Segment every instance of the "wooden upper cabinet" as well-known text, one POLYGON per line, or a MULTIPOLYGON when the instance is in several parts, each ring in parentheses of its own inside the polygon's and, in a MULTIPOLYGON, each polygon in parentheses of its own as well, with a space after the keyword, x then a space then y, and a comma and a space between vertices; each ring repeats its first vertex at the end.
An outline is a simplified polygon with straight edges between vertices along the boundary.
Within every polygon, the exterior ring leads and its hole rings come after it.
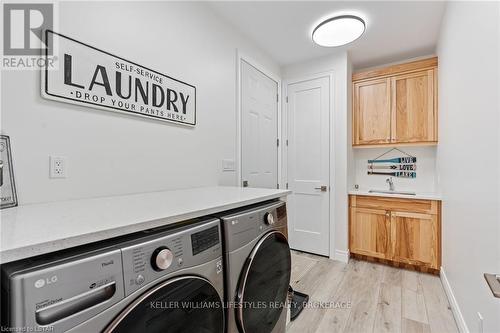
POLYGON ((434 70, 427 70, 425 71, 401 75, 391 78, 392 114, 392 142, 404 143, 419 142, 431 142, 435 141, 435 133, 436 125, 434 106, 434 70))
POLYGON ((354 136, 356 144, 376 144, 391 143, 391 137, 391 83, 389 79, 377 79, 354 84, 354 120, 357 125, 354 129, 355 131, 354 136))
POLYGON ((353 146, 387 145, 435 144, 437 140, 437 57, 354 74, 353 75, 353 146))

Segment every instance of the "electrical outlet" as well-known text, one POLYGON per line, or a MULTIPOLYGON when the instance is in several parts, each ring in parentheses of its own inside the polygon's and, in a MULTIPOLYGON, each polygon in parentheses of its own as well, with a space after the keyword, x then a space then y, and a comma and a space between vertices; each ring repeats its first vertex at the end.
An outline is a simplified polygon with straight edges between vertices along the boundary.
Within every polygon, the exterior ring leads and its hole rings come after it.
POLYGON ((50 156, 49 177, 52 178, 66 178, 67 176, 67 164, 66 157, 58 156, 50 156))
POLYGON ((484 319, 480 312, 477 312, 478 320, 478 333, 483 333, 483 325, 484 319))

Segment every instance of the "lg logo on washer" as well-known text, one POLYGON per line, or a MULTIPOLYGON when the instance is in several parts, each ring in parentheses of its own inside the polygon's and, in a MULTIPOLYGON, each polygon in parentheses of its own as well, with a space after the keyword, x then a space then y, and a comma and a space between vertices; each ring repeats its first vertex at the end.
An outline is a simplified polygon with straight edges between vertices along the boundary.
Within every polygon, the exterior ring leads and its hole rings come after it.
POLYGON ((37 288, 41 288, 47 285, 53 284, 57 282, 58 280, 57 276, 55 275, 51 277, 49 277, 44 279, 44 278, 36 280, 34 286, 37 288))

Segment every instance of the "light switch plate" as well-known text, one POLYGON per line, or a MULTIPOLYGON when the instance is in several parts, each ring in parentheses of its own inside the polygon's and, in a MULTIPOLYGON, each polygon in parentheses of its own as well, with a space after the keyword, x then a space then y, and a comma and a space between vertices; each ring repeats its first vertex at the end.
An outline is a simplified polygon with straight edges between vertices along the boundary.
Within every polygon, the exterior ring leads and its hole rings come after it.
POLYGON ((222 167, 223 171, 235 171, 235 163, 234 159, 223 159, 222 162, 222 167))

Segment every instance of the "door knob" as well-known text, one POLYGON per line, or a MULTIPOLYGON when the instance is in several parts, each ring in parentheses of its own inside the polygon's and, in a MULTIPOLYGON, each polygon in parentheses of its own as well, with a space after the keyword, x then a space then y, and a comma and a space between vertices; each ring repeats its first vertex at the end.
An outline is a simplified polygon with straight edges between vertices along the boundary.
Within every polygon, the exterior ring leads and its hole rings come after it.
POLYGON ((316 187, 313 189, 320 190, 323 192, 326 192, 327 190, 327 186, 323 185, 319 187, 316 187))

